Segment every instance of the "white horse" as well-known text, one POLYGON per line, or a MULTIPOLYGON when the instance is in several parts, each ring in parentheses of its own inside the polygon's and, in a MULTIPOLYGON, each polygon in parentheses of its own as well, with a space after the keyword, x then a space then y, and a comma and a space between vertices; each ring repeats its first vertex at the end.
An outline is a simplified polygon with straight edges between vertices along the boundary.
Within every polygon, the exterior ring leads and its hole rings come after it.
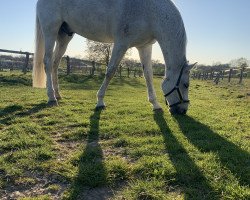
POLYGON ((148 97, 153 106, 154 110, 162 109, 157 101, 155 91, 153 85, 153 77, 151 60, 152 48, 153 43, 158 42, 162 51, 166 65, 165 78, 162 84, 162 89, 165 95, 166 102, 170 107, 170 112, 173 113, 185 114, 188 108, 188 98, 189 72, 192 66, 189 66, 186 59, 186 34, 183 22, 179 11, 171 0, 67 0, 38 0, 37 5, 36 32, 36 43, 34 59, 33 78, 33 86, 41 88, 47 87, 48 101, 49 105, 57 105, 57 101, 61 98, 58 85, 58 68, 60 61, 66 50, 68 44, 75 33, 92 40, 103 42, 113 42, 114 46, 110 62, 107 69, 105 78, 97 94, 97 103, 96 108, 105 108, 104 98, 106 90, 120 62, 129 47, 137 47, 143 68, 148 90, 148 97))

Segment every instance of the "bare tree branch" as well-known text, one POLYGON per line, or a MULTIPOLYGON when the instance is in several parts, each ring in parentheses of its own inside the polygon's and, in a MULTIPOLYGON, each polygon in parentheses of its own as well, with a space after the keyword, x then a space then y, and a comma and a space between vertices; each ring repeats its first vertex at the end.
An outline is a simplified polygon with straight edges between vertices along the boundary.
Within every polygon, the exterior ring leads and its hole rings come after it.
MULTIPOLYGON (((107 66, 108 66, 110 59, 113 48, 113 44, 111 43, 102 43, 94 41, 88 40, 87 41, 87 47, 86 51, 87 57, 89 60, 105 64, 107 66)), ((129 49, 125 55, 125 57, 130 54, 131 51, 129 49)))

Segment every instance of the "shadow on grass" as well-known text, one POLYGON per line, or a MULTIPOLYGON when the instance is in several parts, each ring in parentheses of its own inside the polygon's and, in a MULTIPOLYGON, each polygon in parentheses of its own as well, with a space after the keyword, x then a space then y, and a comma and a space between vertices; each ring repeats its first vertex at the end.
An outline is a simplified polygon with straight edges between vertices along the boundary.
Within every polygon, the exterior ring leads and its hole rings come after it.
POLYGON ((90 118, 90 129, 87 138, 87 143, 85 148, 83 151, 77 164, 78 166, 78 172, 77 176, 74 181, 71 190, 70 199, 105 199, 105 196, 108 195, 110 196, 110 191, 106 188, 100 188, 107 184, 107 173, 106 169, 104 165, 104 161, 102 149, 99 143, 99 124, 100 116, 102 111, 98 110, 93 113, 90 118))
POLYGON ((154 115, 154 119, 159 127, 162 133, 164 140, 166 151, 168 152, 170 159, 176 170, 176 175, 175 179, 170 182, 170 184, 180 186, 182 190, 185 194, 185 199, 212 199, 214 200, 219 199, 218 193, 215 191, 213 189, 199 168, 188 154, 186 150, 182 145, 176 138, 172 133, 167 124, 164 118, 163 113, 156 112, 154 115))
POLYGON ((144 87, 144 88, 146 87, 145 84, 142 84, 141 81, 138 81, 143 78, 136 78, 132 77, 134 78, 120 77, 122 78, 118 77, 116 77, 112 79, 111 85, 118 86, 122 86, 127 85, 133 87, 144 87))
POLYGON ((249 186, 250 182, 250 178, 249 174, 250 170, 250 156, 248 152, 243 150, 232 142, 228 141, 224 138, 213 131, 207 126, 203 124, 188 116, 175 116, 180 128, 189 141, 191 143, 202 152, 214 152, 218 157, 223 165, 232 172, 237 179, 241 185, 249 186))
POLYGON ((5 86, 12 86, 19 85, 32 86, 32 83, 31 76, 20 74, 22 75, 17 75, 15 74, 4 76, 1 74, 0 75, 0 83, 4 85, 5 86))
POLYGON ((3 119, 0 119, 0 124, 9 125, 10 125, 11 121, 16 118, 20 118, 32 115, 33 114, 37 113, 42 110, 48 107, 47 103, 39 103, 41 104, 36 104, 30 109, 25 111, 21 111, 19 110, 23 110, 23 107, 18 105, 10 106, 5 107, 4 109, 0 111, 0 117, 3 117, 3 119), (16 112, 19 111, 20 111, 21 112, 16 112))
POLYGON ((24 108, 20 105, 16 104, 15 105, 11 105, 4 108, 5 109, 0 109, 0 117, 3 117, 9 115, 18 111, 24 110, 22 109, 24 108))
MULTIPOLYGON (((71 90, 73 89, 74 90, 80 89, 84 90, 98 90, 100 87, 104 79, 104 76, 95 76, 77 75, 72 75, 68 76, 62 76, 60 79, 66 82, 71 84, 65 84, 63 88, 71 90)), ((114 77, 111 81, 110 85, 117 86, 123 86, 127 85, 133 87, 145 87, 145 85, 141 83, 139 78, 127 78, 123 77, 119 78, 120 77, 114 77)))

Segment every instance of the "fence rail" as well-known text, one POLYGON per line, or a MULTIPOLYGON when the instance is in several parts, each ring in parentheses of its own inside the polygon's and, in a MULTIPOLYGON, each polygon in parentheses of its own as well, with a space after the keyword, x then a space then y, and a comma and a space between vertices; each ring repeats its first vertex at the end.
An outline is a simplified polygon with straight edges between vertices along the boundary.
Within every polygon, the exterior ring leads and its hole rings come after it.
MULTIPOLYGON (((105 70, 104 64, 88 60, 72 58, 68 56, 64 56, 60 65, 65 65, 59 68, 61 73, 65 73, 68 75, 72 73, 79 73, 87 75, 101 75, 105 74, 106 68, 105 70)), ((217 84, 222 80, 227 79, 229 83, 233 78, 237 78, 239 83, 242 83, 244 78, 250 75, 250 68, 249 67, 245 68, 240 68, 234 69, 232 68, 227 70, 217 71, 193 71, 191 76, 193 79, 206 80, 213 80, 217 84)), ((27 71, 32 70, 32 65, 33 53, 29 52, 25 52, 12 50, 0 49, 0 53, 16 54, 21 55, 25 55, 24 61, 16 61, 16 70, 21 68, 23 73, 27 73, 27 71)), ((121 77, 143 77, 143 72, 141 67, 136 67, 132 66, 130 67, 119 67, 115 75, 121 77)), ((3 67, 2 63, 7 61, 0 62, 0 71, 4 69, 8 69, 12 70, 15 68, 10 63, 15 61, 8 61, 3 67)), ((154 72, 154 75, 164 76, 164 71, 160 73, 154 72)))
POLYGON ((31 54, 32 56, 35 54, 28 52, 16 51, 10 50, 0 49, 0 52, 6 53, 10 53, 15 54, 25 55, 25 61, 22 69, 23 73, 27 73, 28 68, 31 54))
POLYGON ((243 81, 243 79, 248 77, 250 73, 250 67, 246 67, 248 68, 238 68, 234 69, 232 68, 227 70, 217 71, 193 71, 191 76, 193 79, 204 80, 213 80, 217 85, 222 80, 227 79, 228 82, 231 82, 232 78, 235 78, 239 80, 238 82, 240 85, 243 81))
MULTIPOLYGON (((92 61, 88 60, 72 58, 68 56, 64 56, 61 62, 61 66, 59 69, 61 73, 65 73, 68 75, 72 73, 79 73, 87 75, 101 75, 105 74, 106 69, 105 64, 92 61)), ((18 71, 21 67, 23 73, 27 73, 27 71, 32 70, 32 64, 33 56, 34 54, 30 52, 26 52, 10 50, 0 49, 0 53, 16 54, 21 55, 25 55, 25 59, 21 61, 15 61, 11 60, 7 61, 1 61, 0 59, 0 71, 6 69, 11 70, 18 69, 18 71), (13 62, 15 66, 14 68, 13 66, 13 62)), ((136 67, 132 66, 134 67, 119 67, 115 75, 115 76, 124 77, 141 77, 143 76, 142 67, 136 67)), ((156 75, 164 75, 159 73, 156 75)))

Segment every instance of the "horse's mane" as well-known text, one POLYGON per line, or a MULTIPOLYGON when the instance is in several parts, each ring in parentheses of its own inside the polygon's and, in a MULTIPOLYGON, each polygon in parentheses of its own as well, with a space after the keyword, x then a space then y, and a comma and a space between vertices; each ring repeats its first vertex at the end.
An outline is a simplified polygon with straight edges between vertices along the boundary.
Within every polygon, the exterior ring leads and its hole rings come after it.
POLYGON ((178 29, 176 37, 177 41, 179 41, 179 46, 182 47, 187 45, 187 39, 186 32, 183 22, 182 22, 178 29))

